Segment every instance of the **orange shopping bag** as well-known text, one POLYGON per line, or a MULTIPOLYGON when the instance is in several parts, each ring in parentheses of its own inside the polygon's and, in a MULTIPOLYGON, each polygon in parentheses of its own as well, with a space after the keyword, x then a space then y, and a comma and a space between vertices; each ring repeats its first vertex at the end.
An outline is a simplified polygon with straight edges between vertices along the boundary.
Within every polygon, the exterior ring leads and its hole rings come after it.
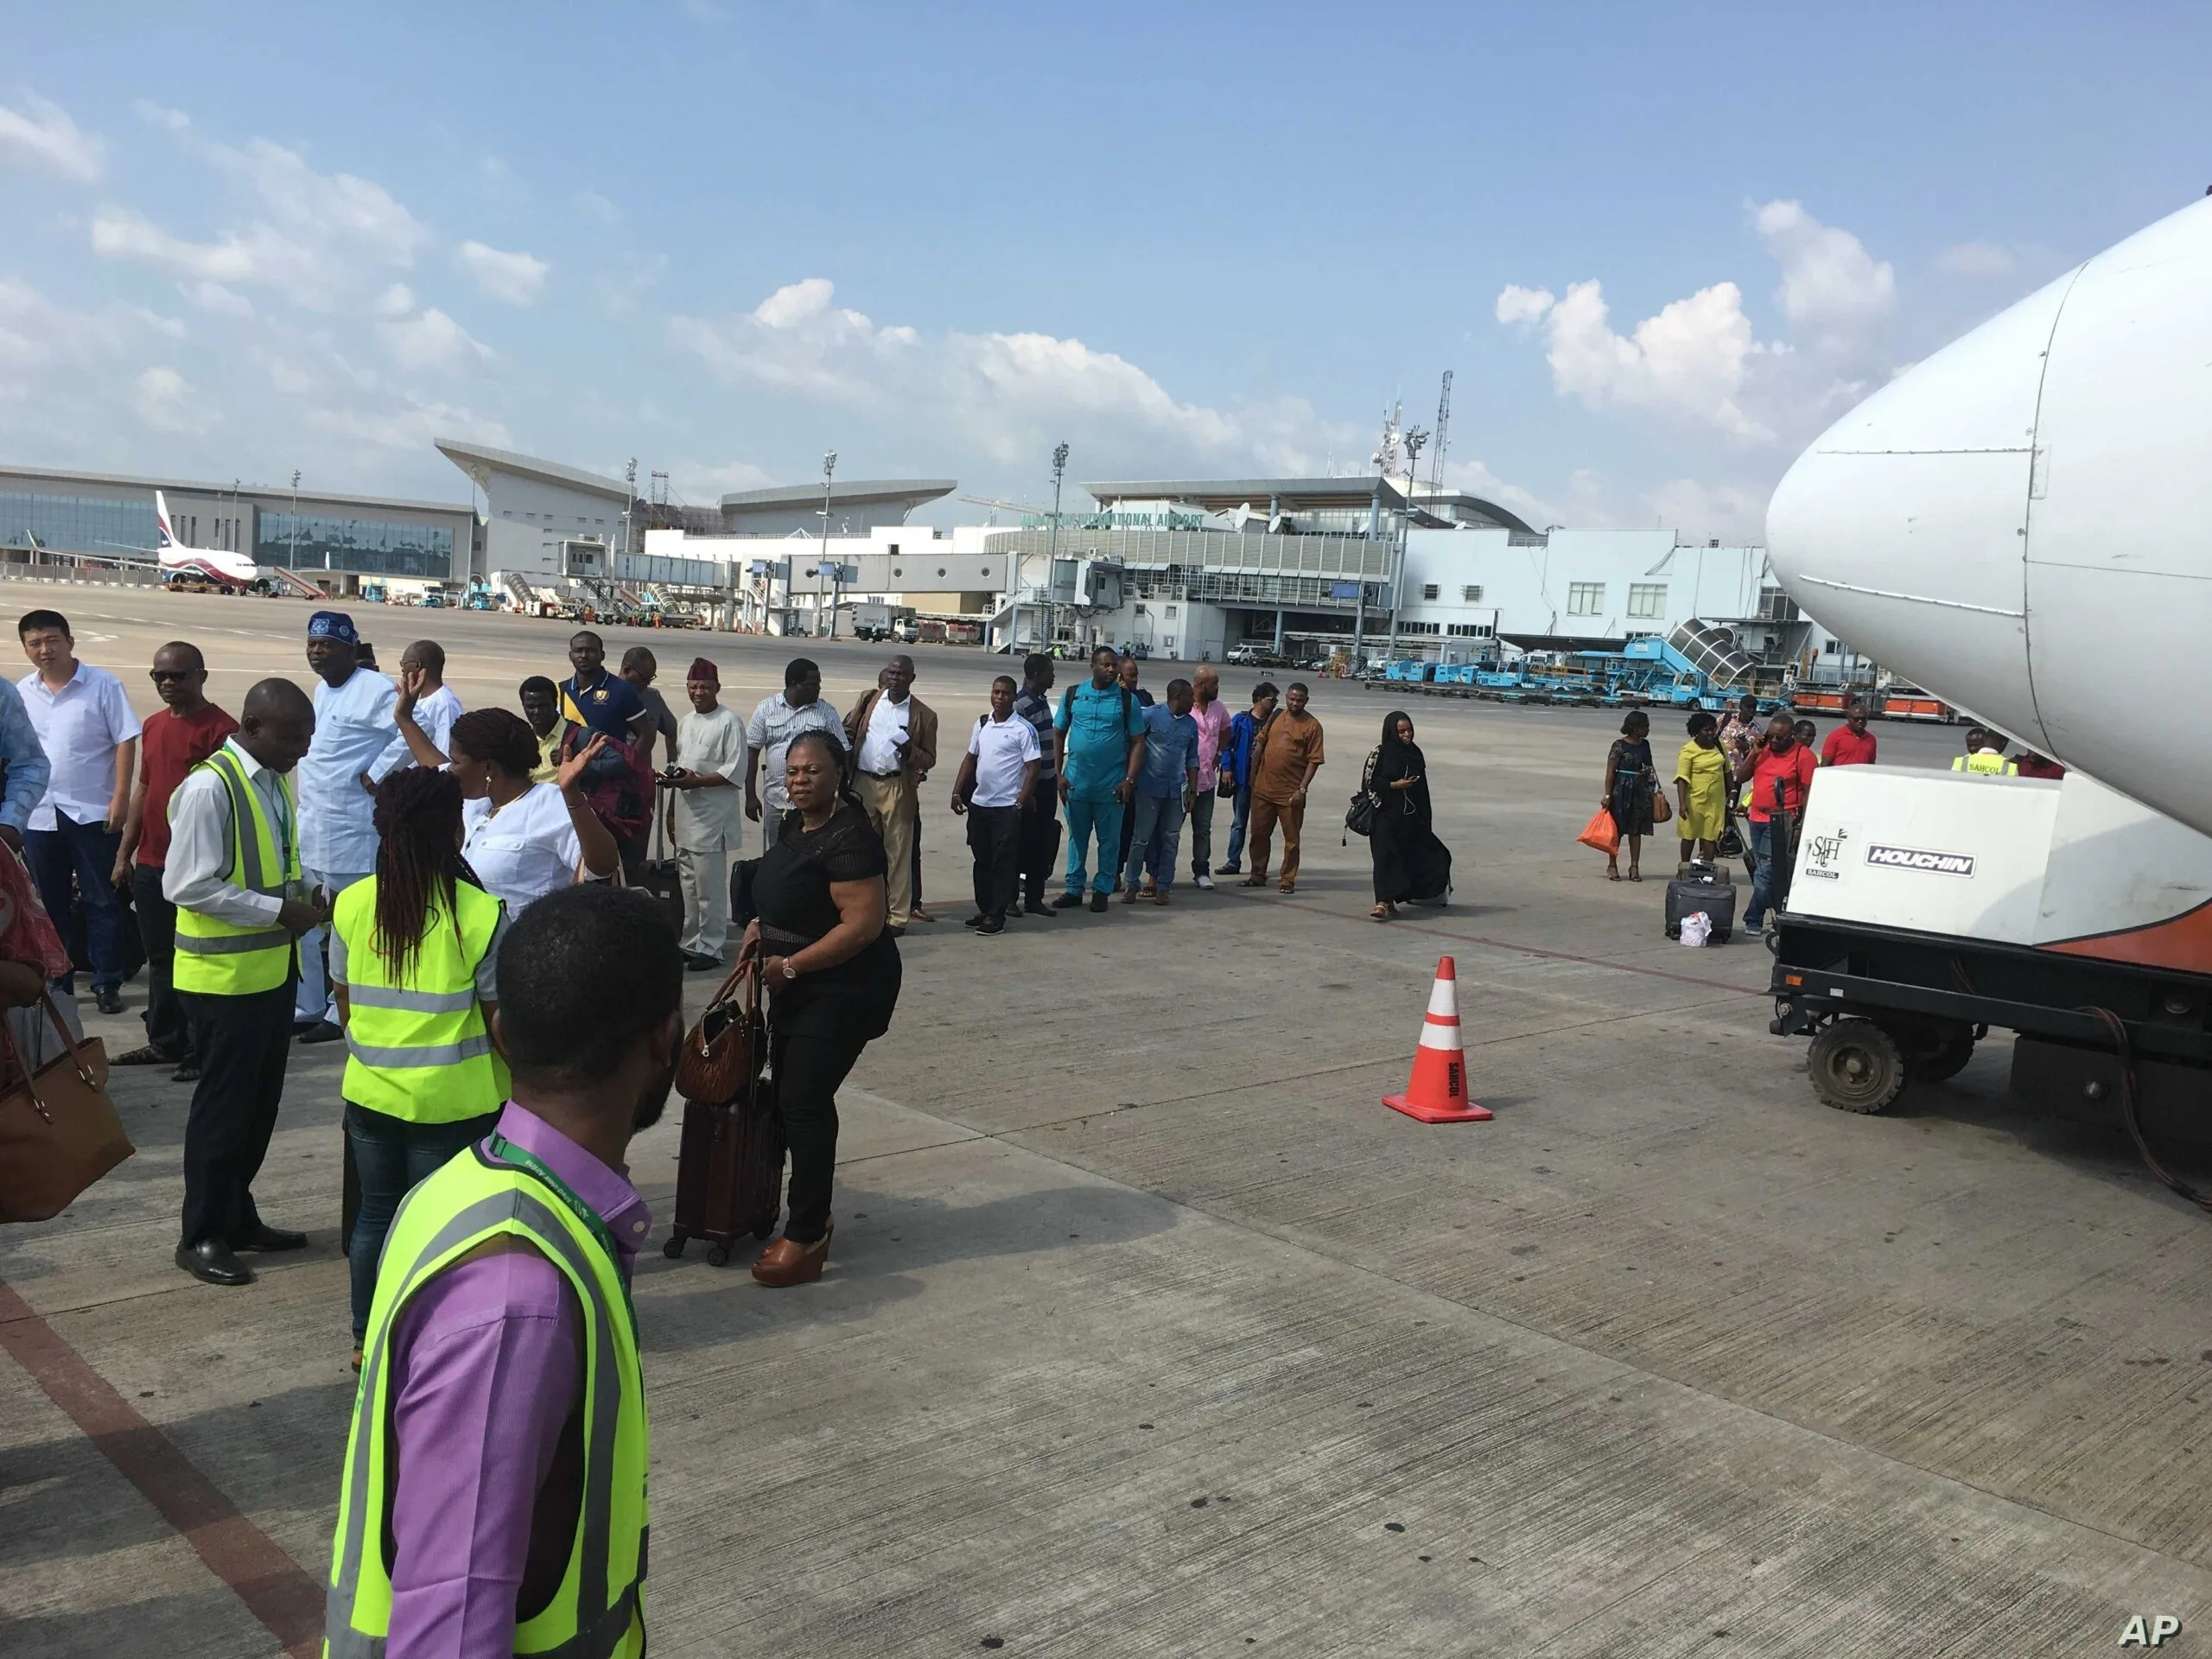
POLYGON ((1619 830, 1608 807, 1600 807, 1577 838, 1582 843, 1612 858, 1617 854, 1620 839, 1619 830))

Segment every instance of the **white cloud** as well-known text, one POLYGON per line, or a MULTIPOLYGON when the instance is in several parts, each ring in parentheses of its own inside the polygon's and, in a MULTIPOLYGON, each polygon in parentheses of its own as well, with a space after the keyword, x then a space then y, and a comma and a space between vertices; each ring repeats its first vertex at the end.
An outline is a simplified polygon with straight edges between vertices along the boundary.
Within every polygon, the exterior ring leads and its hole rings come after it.
POLYGON ((30 169, 53 173, 75 182, 97 182, 102 173, 103 147, 99 140, 83 133, 63 108, 35 94, 25 93, 22 111, 0 104, 0 157, 30 169))
POLYGON ((1548 289, 1531 289, 1509 283, 1501 292, 1495 308, 1496 317, 1500 323, 1509 325, 1538 321, 1551 309, 1554 302, 1554 296, 1548 289))
POLYGON ((192 303, 202 309, 216 314, 246 319, 257 315, 251 302, 243 296, 217 282, 203 279, 181 285, 181 290, 192 303))
POLYGON ((1555 302, 1546 290, 1510 286, 1500 294, 1496 308, 1501 321, 1544 326, 1555 389, 1599 408, 1611 404, 1692 417, 1734 439, 1764 441, 1774 435, 1768 427, 1745 412, 1739 401, 1750 359, 1767 349, 1756 342, 1736 284, 1724 282, 1670 303, 1624 336, 1612 330, 1600 283, 1593 280, 1573 284, 1555 302))
POLYGON ((1948 274, 1978 279, 1994 279, 2012 276, 2018 265, 2014 253, 1999 245, 1976 241, 1945 247, 1937 258, 1938 268, 1948 274))
POLYGON ((380 315, 393 318, 404 317, 414 309, 415 297, 411 289, 405 283, 395 283, 387 288, 375 301, 372 308, 380 315))
POLYGON ((504 424, 461 406, 410 397, 395 404, 373 409, 352 406, 318 408, 308 414, 309 423, 317 429, 379 448, 412 454, 427 450, 436 436, 453 436, 501 448, 512 448, 514 441, 504 424))
POLYGON ((611 226, 620 222, 622 216, 620 207, 610 199, 598 191, 587 188, 577 193, 573 199, 575 207, 601 224, 611 226))
POLYGON ((433 307, 415 316, 378 322, 375 330, 389 353, 404 368, 450 372, 474 366, 493 356, 490 348, 472 338, 448 314, 433 307))
POLYGON ((1754 209, 1753 223, 1763 245, 1781 267, 1782 283, 1775 297, 1795 329, 1818 348, 1835 355, 1858 357, 1896 308, 1894 270, 1887 262, 1876 262, 1853 234, 1815 219, 1796 200, 1773 200, 1754 209))
POLYGON ((144 370, 135 380, 131 404, 141 419, 156 430, 177 434, 204 431, 216 418, 199 393, 173 368, 156 365, 144 370))
POLYGON ((671 320, 673 338, 729 383, 766 386, 888 417, 980 448, 1001 463, 1034 458, 1044 429, 1061 431, 1084 448, 1086 467, 1235 465, 1286 474, 1317 470, 1328 450, 1351 454, 1360 443, 1357 432, 1323 423, 1303 400, 1286 398, 1224 410, 1178 400, 1147 372, 1116 354, 1095 350, 1079 340, 1031 332, 925 335, 910 326, 880 327, 861 312, 836 306, 831 282, 814 276, 777 289, 752 310, 718 322, 683 315, 671 320))
POLYGON ((1726 547, 1763 543, 1768 489, 1730 484, 1707 485, 1688 478, 1679 478, 1662 484, 1641 498, 1649 515, 1694 543, 1718 537, 1726 547))
POLYGON ((525 307, 536 299, 550 269, 548 263, 524 251, 508 252, 496 250, 473 239, 461 244, 457 257, 488 296, 510 304, 525 307))
POLYGON ((258 138, 238 148, 195 139, 194 147, 251 200, 256 215, 242 228, 225 231, 210 241, 196 242, 173 235, 132 207, 100 207, 91 225, 92 245, 102 257, 155 264, 189 278, 231 286, 272 288, 304 309, 327 310, 364 291, 378 266, 410 266, 428 231, 381 186, 347 174, 318 174, 296 152, 258 138))
POLYGON ((191 130, 192 124, 189 117, 182 111, 163 106, 143 98, 134 100, 132 109, 140 119, 149 124, 163 128, 173 132, 181 133, 191 130))

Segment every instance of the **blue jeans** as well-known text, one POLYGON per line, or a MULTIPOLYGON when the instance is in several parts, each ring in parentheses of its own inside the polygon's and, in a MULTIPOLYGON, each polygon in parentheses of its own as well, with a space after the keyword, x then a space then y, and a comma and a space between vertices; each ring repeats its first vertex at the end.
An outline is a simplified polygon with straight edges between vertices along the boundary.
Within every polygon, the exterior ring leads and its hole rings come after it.
POLYGON ((1211 790, 1199 790, 1188 816, 1192 845, 1192 866, 1193 877, 1211 874, 1211 830, 1217 794, 1211 790))
POLYGON ((1240 870, 1242 855, 1245 846, 1251 802, 1249 788, 1239 788, 1232 799, 1232 822, 1227 844, 1226 856, 1221 868, 1224 871, 1233 873, 1240 870))
POLYGON ((1096 802, 1072 796, 1065 803, 1068 832, 1065 884, 1068 893, 1079 893, 1084 887, 1087 866, 1086 838, 1095 842, 1097 855, 1097 870, 1092 885, 1096 893, 1112 893, 1119 873, 1120 836, 1124 805, 1113 798, 1096 802))
MULTIPOLYGON (((95 990, 120 987, 123 978, 120 901, 111 877, 121 837, 98 822, 75 822, 57 808, 55 830, 22 831, 24 859, 45 909, 65 941, 69 938, 72 909, 80 903, 84 915, 86 948, 92 964, 92 980, 95 990)), ((60 982, 65 990, 74 991, 73 973, 60 982)))
POLYGON ((1756 862, 1750 900, 1744 918, 1745 928, 1754 934, 1760 931, 1770 899, 1772 882, 1773 861, 1770 855, 1772 820, 1747 823, 1750 848, 1756 862))
POLYGON ((1131 804, 1135 815, 1129 856, 1124 876, 1126 886, 1137 887, 1143 874, 1149 870, 1159 891, 1165 892, 1172 887, 1184 815, 1180 793, 1166 797, 1139 794, 1131 804))
POLYGON ((364 1340, 374 1294, 380 1254, 397 1209, 410 1191, 463 1149, 490 1135, 499 1123, 498 1113, 452 1122, 418 1124, 349 1103, 345 1106, 345 1128, 359 1185, 359 1205, 346 1249, 350 1268, 352 1324, 357 1346, 364 1340))

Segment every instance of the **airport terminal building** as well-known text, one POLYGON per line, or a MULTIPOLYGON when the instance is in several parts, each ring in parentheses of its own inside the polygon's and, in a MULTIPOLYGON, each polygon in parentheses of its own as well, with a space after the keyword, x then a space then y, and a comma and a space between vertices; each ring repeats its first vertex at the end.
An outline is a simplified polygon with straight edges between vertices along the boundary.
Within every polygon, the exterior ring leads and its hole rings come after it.
POLYGON ((472 505, 292 490, 287 487, 79 473, 0 465, 0 560, 22 564, 58 556, 152 561, 157 546, 154 493, 162 492, 177 538, 182 544, 248 554, 261 564, 291 569, 337 592, 357 591, 360 581, 466 582, 480 553, 478 517, 472 505))

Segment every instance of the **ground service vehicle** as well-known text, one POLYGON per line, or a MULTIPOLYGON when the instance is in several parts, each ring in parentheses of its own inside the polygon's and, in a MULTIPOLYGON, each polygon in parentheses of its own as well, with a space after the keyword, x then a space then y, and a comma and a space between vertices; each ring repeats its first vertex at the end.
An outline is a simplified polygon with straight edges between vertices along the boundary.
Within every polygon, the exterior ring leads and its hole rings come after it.
POLYGON ((2164 712, 2194 706, 2212 607, 2212 200, 2201 200, 2083 264, 1886 385, 1812 444, 1777 489, 1767 519, 1771 566, 1792 596, 1862 650, 1952 706, 2075 769, 2060 784, 2000 778, 1973 795, 1889 767, 1822 772, 1814 786, 1777 948, 1777 1031, 1815 1032, 1812 1061, 1832 1101, 1876 1110, 1893 1097, 1896 1065, 1932 1079, 1955 1071, 1986 1024, 2017 1030, 2015 1085, 2110 1109, 2134 1126, 2171 1096, 2176 1132, 2204 1138, 2212 1107, 2212 772, 2179 749, 2164 712))

